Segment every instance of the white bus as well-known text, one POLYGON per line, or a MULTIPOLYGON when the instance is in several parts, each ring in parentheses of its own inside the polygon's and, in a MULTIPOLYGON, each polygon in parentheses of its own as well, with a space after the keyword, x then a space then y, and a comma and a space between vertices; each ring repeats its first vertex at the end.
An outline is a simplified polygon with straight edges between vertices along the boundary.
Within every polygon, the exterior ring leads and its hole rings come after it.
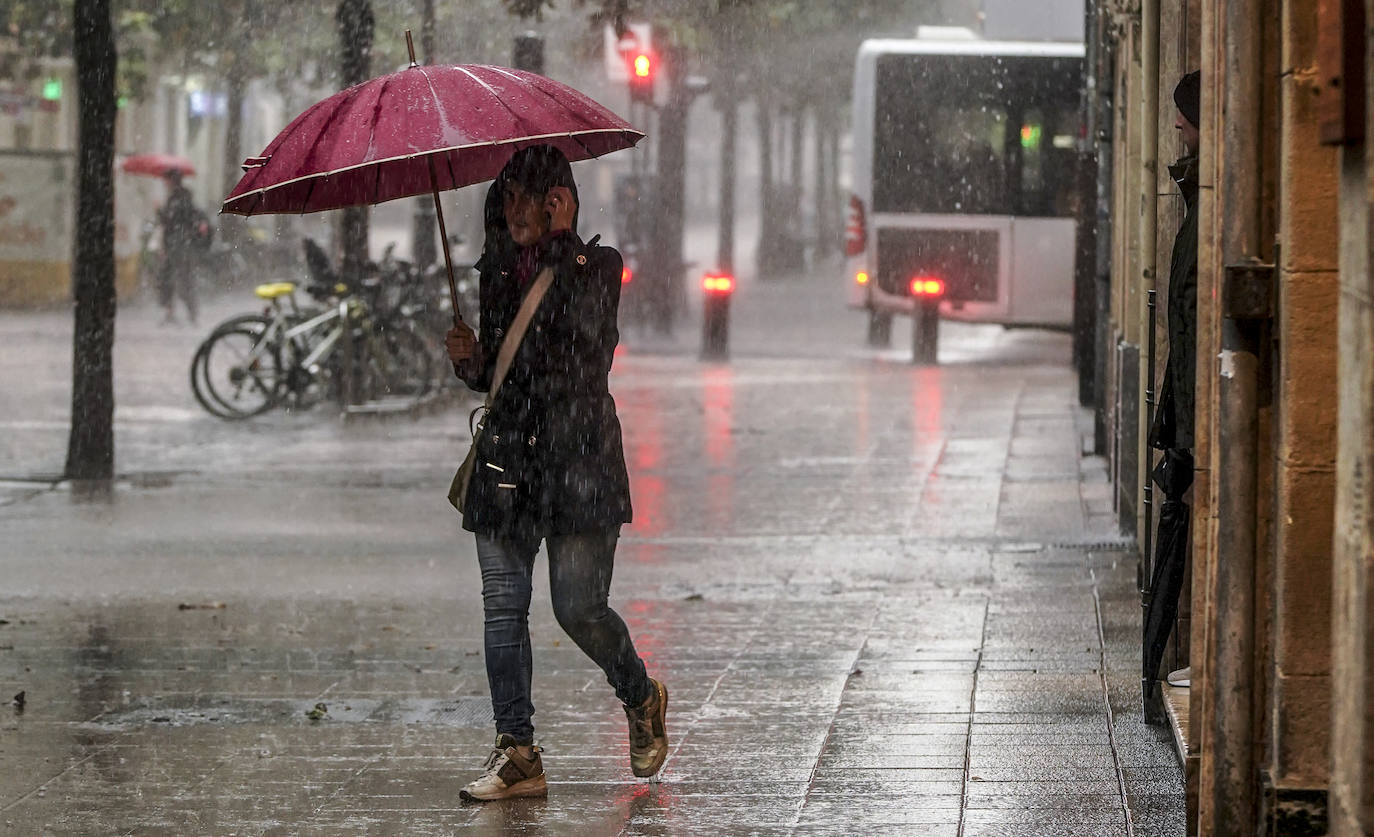
POLYGON ((1021 326, 1070 327, 1072 320, 1077 201, 1076 148, 1081 128, 1080 103, 1084 50, 1081 43, 986 41, 942 30, 938 36, 864 41, 858 52, 854 77, 851 194, 846 238, 849 305, 869 311, 870 342, 884 344, 894 313, 914 316, 914 361, 935 363, 940 318, 1021 326))

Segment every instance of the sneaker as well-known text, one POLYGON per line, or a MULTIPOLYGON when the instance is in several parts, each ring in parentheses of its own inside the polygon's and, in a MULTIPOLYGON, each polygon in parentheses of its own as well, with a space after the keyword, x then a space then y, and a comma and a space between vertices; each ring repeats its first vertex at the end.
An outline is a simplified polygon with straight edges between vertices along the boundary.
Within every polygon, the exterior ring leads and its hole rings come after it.
POLYGON ((1191 666, 1189 666, 1169 673, 1166 679, 1167 683, 1172 686, 1186 688, 1190 687, 1191 679, 1191 666))
POLYGON ((483 774, 460 790, 460 799, 464 801, 486 801, 522 797, 547 796, 547 788, 541 757, 541 749, 534 746, 532 760, 521 756, 513 736, 501 733, 496 739, 495 744, 483 767, 483 774))
POLYGON ((625 706, 629 727, 630 757, 633 774, 637 777, 645 778, 654 776, 661 768, 668 754, 668 741, 665 724, 668 695, 666 687, 660 682, 651 678, 652 692, 648 699, 638 707, 625 706))

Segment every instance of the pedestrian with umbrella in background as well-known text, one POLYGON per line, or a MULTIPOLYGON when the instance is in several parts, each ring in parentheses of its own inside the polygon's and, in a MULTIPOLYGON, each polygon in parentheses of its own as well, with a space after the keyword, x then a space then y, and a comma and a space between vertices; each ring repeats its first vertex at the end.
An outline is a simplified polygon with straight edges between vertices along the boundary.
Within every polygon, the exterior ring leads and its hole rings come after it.
POLYGON ((446 346, 457 373, 488 394, 487 411, 448 497, 476 534, 482 574, 487 666, 497 737, 480 776, 460 791, 461 798, 482 801, 547 793, 542 761, 532 735, 530 694, 532 663, 527 617, 534 558, 541 540, 548 548, 555 612, 567 632, 604 671, 626 710, 632 772, 641 778, 657 774, 667 756, 666 687, 648 676, 622 620, 606 605, 619 526, 630 520, 630 500, 618 418, 606 385, 618 332, 620 254, 577 237, 577 192, 569 163, 632 147, 644 134, 575 90, 534 73, 484 65, 418 66, 412 46, 410 67, 339 92, 302 112, 257 156, 244 161, 245 174, 224 202, 222 211, 244 215, 312 212, 433 194, 455 319, 446 346), (438 192, 493 179, 482 273, 480 338, 463 322, 438 192))
MULTIPOLYGON (((207 243, 210 234, 208 218, 195 204, 190 190, 185 187, 183 179, 195 174, 195 167, 189 159, 178 155, 162 153, 139 153, 123 158, 120 169, 131 175, 159 178, 167 185, 168 197, 156 212, 156 225, 162 229, 162 258, 153 273, 159 303, 165 312, 165 323, 175 323, 175 302, 179 296, 186 307, 189 319, 194 324, 198 309, 194 285, 194 270, 198 246, 207 243)), ((149 237, 153 227, 149 224, 149 237)))
POLYGON ((196 324, 198 309, 195 284, 196 243, 205 232, 198 228, 202 222, 209 224, 195 204, 191 191, 182 183, 182 170, 173 166, 166 170, 163 176, 168 188, 168 198, 156 213, 161 227, 164 257, 157 275, 158 300, 165 312, 165 324, 176 323, 175 306, 177 297, 183 302, 189 323, 196 324))

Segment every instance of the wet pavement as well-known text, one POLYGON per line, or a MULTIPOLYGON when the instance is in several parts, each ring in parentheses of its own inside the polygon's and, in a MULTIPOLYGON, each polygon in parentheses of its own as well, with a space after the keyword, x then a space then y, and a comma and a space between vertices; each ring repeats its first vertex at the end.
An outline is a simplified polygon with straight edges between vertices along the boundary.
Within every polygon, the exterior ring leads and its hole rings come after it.
MULTIPOLYGON (((442 495, 461 452, 466 399, 422 418, 343 423, 323 412, 225 423, 198 411, 184 369, 202 330, 158 326, 156 312, 134 304, 121 313, 116 355, 119 482, 109 503, 80 502, 45 475, 60 471, 66 442, 70 327, 67 314, 0 312, 0 672, 0 831, 9 834, 107 834, 876 835, 1182 835, 1182 776, 1164 734, 1139 720, 1136 565, 1115 534, 1103 461, 1080 455, 1089 422, 1076 403, 1067 335, 949 325, 939 368, 911 367, 901 326, 891 351, 863 348, 861 318, 840 308, 838 291, 822 277, 740 287, 731 363, 700 364, 690 323, 671 340, 628 332, 611 381, 624 425, 636 518, 623 534, 612 595, 652 673, 668 682, 673 751, 658 782, 633 779, 627 765, 624 718, 602 677, 553 623, 545 579, 537 577, 532 617, 536 720, 550 782, 549 799, 463 807, 456 798, 491 743, 474 547, 442 495)), ((218 299, 205 319, 244 307, 237 299, 218 299)))

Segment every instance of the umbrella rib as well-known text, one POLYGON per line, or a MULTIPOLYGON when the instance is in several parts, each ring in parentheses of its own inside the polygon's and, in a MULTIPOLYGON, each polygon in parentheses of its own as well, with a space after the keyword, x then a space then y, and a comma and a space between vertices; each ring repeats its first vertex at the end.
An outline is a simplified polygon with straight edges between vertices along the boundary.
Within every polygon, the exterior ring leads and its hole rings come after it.
POLYGON ((466 68, 459 66, 459 69, 470 77, 485 89, 497 103, 507 111, 518 125, 525 125, 525 120, 521 117, 500 97, 492 86, 466 68))
MULTIPOLYGON (((542 95, 550 102, 566 112, 570 110, 563 101, 541 87, 537 84, 529 84, 528 88, 533 90, 542 95)), ((578 144, 589 157, 593 157, 597 156, 592 151, 574 132, 568 132, 567 137, 578 144)), ((505 72, 498 68, 496 72, 518 79, 513 73, 505 72)))
MULTIPOLYGON (((563 100, 546 90, 540 85, 531 83, 526 85, 527 89, 531 90, 543 95, 548 101, 568 114, 573 112, 563 100)), ((509 71, 505 71, 500 68, 493 68, 499 73, 510 77, 519 81, 519 77, 509 71)), ((598 104, 593 100, 589 100, 592 104, 598 104)), ((569 132, 570 138, 573 132, 569 132)))

